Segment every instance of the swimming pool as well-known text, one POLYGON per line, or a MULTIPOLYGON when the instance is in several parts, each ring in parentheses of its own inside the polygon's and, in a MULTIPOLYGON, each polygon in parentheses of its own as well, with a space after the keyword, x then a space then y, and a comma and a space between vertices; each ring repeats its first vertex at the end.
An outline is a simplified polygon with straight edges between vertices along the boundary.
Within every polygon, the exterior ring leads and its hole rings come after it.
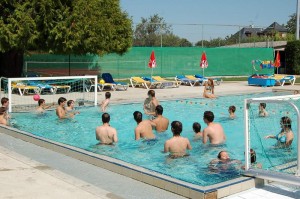
MULTIPOLYGON (((61 121, 57 119, 54 111, 50 111, 43 115, 36 115, 32 113, 13 113, 15 127, 38 136, 69 145, 78 147, 92 152, 105 155, 131 163, 172 177, 178 179, 198 185, 206 186, 226 181, 239 176, 239 171, 224 173, 211 173, 207 166, 210 161, 215 158, 220 150, 228 150, 232 159, 244 160, 244 136, 243 99, 247 98, 274 95, 278 95, 278 93, 263 93, 258 94, 240 95, 220 97, 216 100, 202 99, 190 99, 169 101, 161 103, 164 108, 164 116, 168 117, 170 121, 177 120, 183 122, 183 131, 182 136, 190 138, 193 149, 190 152, 190 156, 186 158, 171 160, 165 157, 167 155, 162 153, 164 142, 172 136, 170 129, 165 133, 157 135, 158 139, 157 143, 148 144, 144 142, 134 140, 134 130, 136 124, 133 118, 132 113, 137 110, 142 111, 142 104, 125 104, 110 106, 108 110, 111 116, 111 125, 116 128, 118 132, 119 142, 114 146, 97 145, 95 137, 95 127, 101 125, 101 113, 98 107, 88 107, 80 109, 81 114, 77 115, 74 119, 61 121), (197 121, 202 125, 202 129, 206 126, 202 120, 203 112, 209 109, 215 113, 215 121, 221 123, 224 127, 227 138, 226 145, 218 147, 211 147, 208 145, 204 145, 199 141, 193 141, 192 123, 197 121), (228 119, 228 107, 234 104, 237 108, 236 114, 237 118, 234 120, 228 119)), ((257 150, 262 145, 257 140, 257 150)), ((264 167, 268 167, 268 162, 263 162, 264 167)), ((265 123, 261 123, 261 128, 265 128, 265 123)), ((263 152, 257 151, 258 156, 263 152)))

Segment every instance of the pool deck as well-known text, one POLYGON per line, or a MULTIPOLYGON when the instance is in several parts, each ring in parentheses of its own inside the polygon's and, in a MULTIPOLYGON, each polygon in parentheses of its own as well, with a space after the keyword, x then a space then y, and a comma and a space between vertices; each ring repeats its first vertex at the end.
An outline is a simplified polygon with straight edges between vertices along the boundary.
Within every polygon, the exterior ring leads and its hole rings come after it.
MULTIPOLYGON (((112 199, 133 198, 157 199, 164 198, 171 198, 180 199, 184 197, 172 193, 146 184, 78 160, 12 137, 0 132, 0 198, 20 198, 24 199, 35 198, 108 198, 112 199)), ((286 186, 273 183, 262 188, 255 188, 233 195, 226 197, 227 199, 256 198, 300 198, 299 188, 294 186, 286 186)), ((300 90, 300 85, 268 87, 248 86, 246 82, 222 82, 220 86, 215 86, 215 91, 216 95, 224 95, 242 93, 267 92, 273 89, 288 90, 300 90)), ((198 98, 202 97, 203 87, 180 86, 179 88, 159 89, 155 89, 157 98, 161 100, 191 98, 192 97, 198 98)), ((147 95, 147 90, 142 88, 128 88, 128 91, 112 91, 111 103, 142 102, 147 95)), ((99 102, 104 98, 104 92, 98 92, 99 102)))

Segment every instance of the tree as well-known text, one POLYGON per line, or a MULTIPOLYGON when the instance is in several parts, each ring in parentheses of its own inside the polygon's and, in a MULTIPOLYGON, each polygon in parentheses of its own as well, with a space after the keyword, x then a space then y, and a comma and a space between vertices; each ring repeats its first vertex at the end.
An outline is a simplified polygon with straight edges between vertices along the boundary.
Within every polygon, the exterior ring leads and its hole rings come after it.
POLYGON ((296 13, 293 14, 288 17, 290 18, 287 23, 286 28, 288 29, 288 33, 295 34, 296 30, 296 13))
POLYGON ((192 46, 191 42, 184 38, 181 38, 173 34, 172 31, 171 25, 168 25, 164 20, 164 19, 157 14, 151 16, 147 19, 145 18, 141 18, 141 23, 137 24, 135 29, 134 34, 133 46, 162 46, 160 45, 172 47, 179 46, 192 46))
POLYGON ((0 15, 0 54, 0 64, 7 67, 1 67, 0 74, 8 76, 21 76, 22 61, 24 52, 31 50, 45 51, 50 53, 69 54, 76 54, 80 55, 89 53, 102 55, 109 53, 113 53, 124 54, 132 44, 132 34, 131 21, 128 17, 127 13, 121 11, 119 3, 119 0, 45 0, 3 0, 0 4, 0 10, 3 10, 0 15), (11 65, 19 69, 10 74, 6 69, 11 65), (18 63, 13 63, 16 57, 18 57, 18 63))

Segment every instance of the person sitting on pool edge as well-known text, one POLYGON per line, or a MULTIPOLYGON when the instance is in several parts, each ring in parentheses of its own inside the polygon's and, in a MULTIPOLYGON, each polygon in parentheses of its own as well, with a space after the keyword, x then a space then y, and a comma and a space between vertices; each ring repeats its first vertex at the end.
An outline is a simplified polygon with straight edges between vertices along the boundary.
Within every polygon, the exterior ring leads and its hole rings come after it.
POLYGON ((173 137, 166 141, 164 145, 164 153, 170 152, 169 157, 174 158, 178 158, 186 156, 188 156, 186 150, 191 150, 192 148, 192 147, 188 139, 183 137, 181 137, 182 127, 182 123, 179 121, 173 121, 171 124, 171 130, 173 134, 173 137))
POLYGON ((118 142, 117 132, 115 128, 111 127, 109 123, 110 121, 110 115, 107 113, 103 113, 102 116, 102 121, 103 125, 97 127, 96 130, 96 139, 100 141, 99 145, 100 144, 104 144, 108 145, 112 144, 116 142, 118 142))
POLYGON ((57 115, 59 119, 72 118, 74 117, 74 114, 72 113, 68 113, 68 115, 65 109, 65 104, 67 100, 66 98, 62 97, 61 96, 58 100, 58 105, 59 105, 56 109, 56 115, 57 115))
POLYGON ((163 107, 161 105, 157 105, 155 109, 156 114, 156 118, 152 120, 153 124, 154 122, 156 126, 155 129, 156 127, 156 132, 163 132, 167 130, 168 129, 169 121, 168 119, 163 116, 162 117, 163 111, 163 107))
POLYGON ((201 132, 201 127, 200 123, 196 122, 193 123, 193 128, 192 126, 194 133, 195 131, 194 140, 198 140, 203 138, 203 132, 201 132))
POLYGON ((203 131, 203 138, 202 140, 203 144, 206 144, 209 139, 210 143, 210 144, 217 145, 225 143, 226 139, 226 137, 223 128, 220 123, 215 123, 213 122, 214 118, 214 116, 213 112, 209 111, 205 111, 204 114, 203 119, 207 126, 203 131))
POLYGON ((208 81, 207 80, 204 84, 204 88, 203 97, 206 98, 216 98, 216 96, 214 94, 214 84, 213 79, 209 78, 208 81))
POLYGON ((294 135, 292 131, 292 127, 291 124, 292 122, 290 118, 286 116, 285 116, 281 118, 280 123, 281 127, 281 131, 275 136, 276 135, 271 135, 265 136, 265 139, 272 138, 277 140, 276 146, 279 147, 288 147, 292 144, 294 137, 294 135))
POLYGON ((142 113, 138 111, 136 111, 133 113, 134 119, 137 123, 137 127, 135 129, 135 140, 139 140, 141 138, 145 138, 143 139, 150 140, 155 139, 155 136, 152 131, 152 127, 155 127, 155 125, 152 121, 148 120, 143 120, 142 117, 142 113))

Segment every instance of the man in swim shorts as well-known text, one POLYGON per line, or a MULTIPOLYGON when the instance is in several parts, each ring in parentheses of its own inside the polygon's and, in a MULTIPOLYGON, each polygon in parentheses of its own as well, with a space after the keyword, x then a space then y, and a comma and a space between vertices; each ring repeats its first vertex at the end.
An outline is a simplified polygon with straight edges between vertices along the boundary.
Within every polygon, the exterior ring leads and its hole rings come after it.
POLYGON ((191 150, 192 148, 192 147, 188 139, 183 137, 181 137, 182 127, 182 123, 179 121, 173 121, 171 124, 171 128, 173 135, 173 137, 165 142, 164 147, 164 151, 165 153, 170 152, 169 156, 172 158, 176 158, 183 157, 188 155, 186 151, 187 150, 191 150))
POLYGON ((152 121, 148 120, 142 120, 142 113, 138 111, 135 111, 133 114, 134 118, 137 123, 137 127, 135 129, 135 140, 139 140, 140 138, 149 139, 155 139, 155 135, 153 134, 152 127, 155 127, 155 125, 152 121))
POLYGON ((110 115, 107 113, 103 113, 102 115, 102 119, 103 125, 96 128, 96 139, 100 141, 100 144, 112 144, 116 142, 118 142, 117 132, 115 128, 111 127, 109 123, 110 119, 110 115))
POLYGON ((203 131, 203 141, 202 139, 203 144, 206 144, 208 140, 209 140, 211 144, 216 145, 222 144, 226 141, 226 137, 222 126, 218 123, 214 123, 213 120, 214 120, 214 116, 213 112, 209 111, 205 111, 204 114, 203 119, 207 126, 203 131))
POLYGON ((156 114, 156 118, 153 120, 152 120, 154 124, 155 122, 156 127, 156 131, 159 132, 163 132, 167 130, 168 129, 169 121, 168 119, 163 116, 162 117, 163 111, 163 107, 161 105, 157 105, 155 109, 156 114))

